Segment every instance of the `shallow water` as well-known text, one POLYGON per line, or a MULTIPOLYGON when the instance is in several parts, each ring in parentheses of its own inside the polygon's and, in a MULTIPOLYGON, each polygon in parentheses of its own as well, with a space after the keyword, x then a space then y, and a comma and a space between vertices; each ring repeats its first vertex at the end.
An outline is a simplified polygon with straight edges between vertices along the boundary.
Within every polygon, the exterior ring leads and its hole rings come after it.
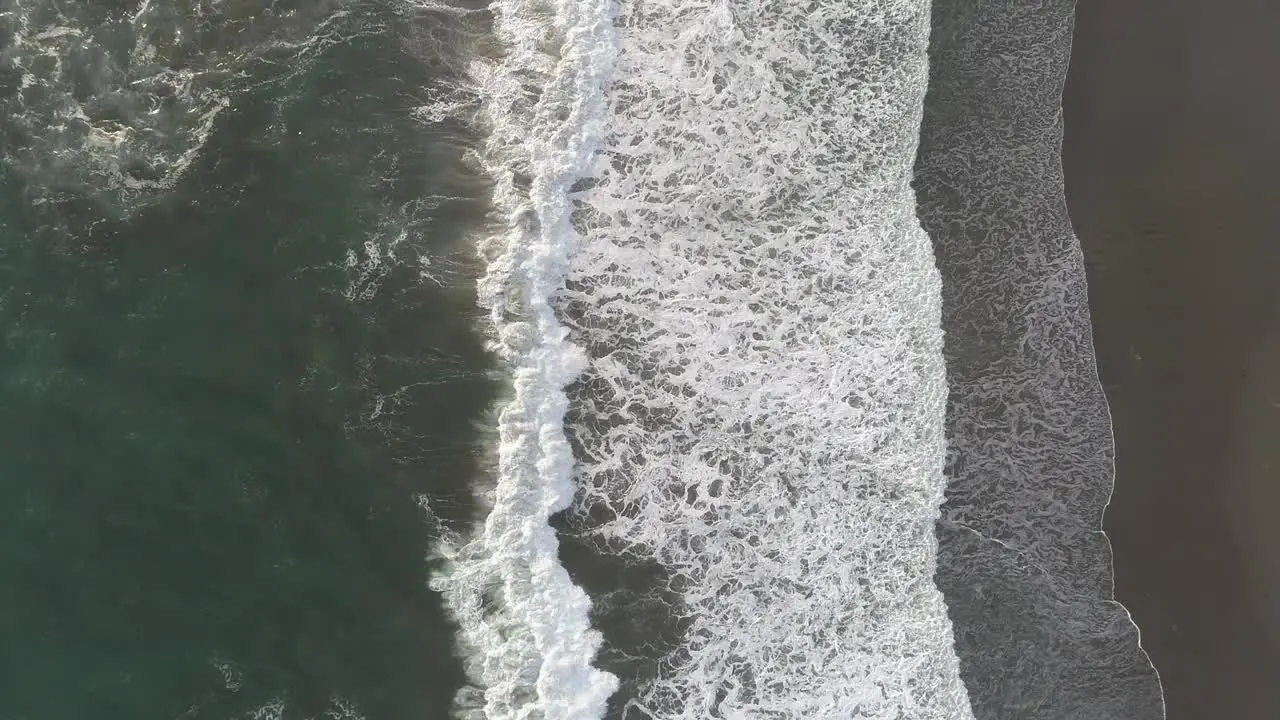
POLYGON ((961 673, 980 720, 1082 717, 1155 720, 1163 716, 1160 680, 1139 644, 1138 630, 1124 607, 1113 601, 1111 549, 1100 522, 1112 489, 1114 456, 1109 409, 1095 364, 1083 258, 1066 209, 1060 153, 1062 134, 1061 94, 1070 47, 1073 3, 1063 1, 1009 9, 975 2, 934 2, 930 81, 915 175, 922 223, 932 238, 942 279, 948 385, 948 490, 939 528, 939 583, 954 625, 961 673))

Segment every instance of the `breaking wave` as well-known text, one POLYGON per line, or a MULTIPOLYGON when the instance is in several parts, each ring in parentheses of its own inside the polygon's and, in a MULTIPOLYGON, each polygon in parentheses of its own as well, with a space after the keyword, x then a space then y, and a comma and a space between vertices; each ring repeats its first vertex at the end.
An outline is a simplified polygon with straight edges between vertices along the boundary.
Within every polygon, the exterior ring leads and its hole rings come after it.
POLYGON ((490 59, 478 55, 471 69, 480 102, 480 121, 488 136, 476 159, 494 183, 495 228, 478 243, 489 268, 479 286, 479 303, 489 311, 493 350, 512 376, 511 394, 498 407, 495 485, 487 492, 488 516, 472 537, 445 538, 438 550, 444 569, 433 579, 459 626, 459 641, 473 685, 459 692, 456 709, 463 717, 568 719, 601 717, 618 681, 591 665, 601 636, 589 626, 589 598, 571 580, 558 558, 558 540, 547 520, 574 499, 573 456, 563 431, 568 402, 564 390, 586 363, 582 351, 569 343, 551 302, 565 275, 574 239, 567 191, 586 170, 596 145, 605 105, 604 87, 613 51, 608 0, 564 3, 555 9, 537 1, 503 0, 491 5, 499 53, 490 59))
POLYGON ((627 688, 624 714, 651 717, 969 717, 941 595, 932 584, 936 548, 933 527, 942 497, 944 378, 938 277, 909 186, 926 78, 927 6, 918 2, 823 4, 627 2, 560 2, 508 0, 494 5, 497 53, 474 68, 488 140, 479 158, 494 181, 499 230, 480 244, 489 264, 480 302, 491 311, 495 350, 509 365, 515 389, 500 410, 497 467, 488 516, 474 535, 442 548, 446 568, 435 580, 456 617, 474 686, 459 695, 458 710, 466 717, 600 718, 619 681, 591 666, 602 640, 589 624, 590 602, 561 566, 550 516, 565 509, 600 547, 662 565, 675 599, 665 609, 684 628, 661 673, 627 688), (576 477, 563 425, 572 400, 570 432, 581 453, 576 477))
POLYGON ((510 366, 515 390, 500 410, 497 467, 489 514, 475 536, 443 549, 447 568, 436 579, 457 619, 475 687, 459 695, 460 712, 479 717, 601 717, 618 681, 591 666, 602 639, 589 625, 589 601, 560 565, 550 515, 568 509, 601 545, 663 565, 676 598, 667 609, 684 627, 660 674, 629 690, 624 712, 653 717, 969 716, 941 596, 931 583, 936 551, 933 526, 942 497, 944 379, 939 284, 928 239, 917 224, 910 180, 926 77, 927 8, 919 2, 823 4, 623 3, 613 18, 609 2, 543 3, 509 1, 493 8, 501 53, 474 68, 489 139, 479 159, 496 182, 495 203, 505 222, 482 246, 490 266, 480 300, 491 312, 495 350, 510 366), (576 477, 563 428, 569 401, 563 388, 585 371, 572 391, 574 440, 583 449, 576 477))

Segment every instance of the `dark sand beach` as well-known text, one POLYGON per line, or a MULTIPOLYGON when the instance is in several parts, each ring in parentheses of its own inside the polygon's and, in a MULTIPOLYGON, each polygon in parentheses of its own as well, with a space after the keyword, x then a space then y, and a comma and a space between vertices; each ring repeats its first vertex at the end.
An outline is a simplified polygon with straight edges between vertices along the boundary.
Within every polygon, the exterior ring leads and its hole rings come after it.
POLYGON ((1280 157, 1280 4, 1258 0, 1084 0, 1078 4, 1075 42, 1065 98, 1065 173, 1071 214, 1086 257, 1099 365, 1112 408, 1117 445, 1117 487, 1104 523, 1114 545, 1118 598, 1130 609, 1164 684, 1170 720, 1268 720, 1280 717, 1280 433, 1280 178, 1274 169, 1280 157))

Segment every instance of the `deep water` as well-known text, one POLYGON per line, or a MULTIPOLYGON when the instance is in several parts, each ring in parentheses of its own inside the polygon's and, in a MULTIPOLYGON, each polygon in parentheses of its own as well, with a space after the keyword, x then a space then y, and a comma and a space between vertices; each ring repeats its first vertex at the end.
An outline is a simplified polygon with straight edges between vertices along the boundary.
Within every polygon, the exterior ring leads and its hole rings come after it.
POLYGON ((31 2, 0 5, 0 150, 0 711, 3 720, 114 720, 347 717, 388 720, 444 717, 462 676, 440 600, 426 585, 434 521, 465 518, 477 465, 476 421, 494 399, 495 383, 476 328, 473 255, 464 236, 484 210, 482 189, 460 165, 462 135, 415 114, 449 76, 445 17, 376 3, 268 3, 290 24, 255 25, 204 4, 156 1, 96 13, 31 2), (116 128, 94 110, 110 104, 136 137, 161 137, 196 148, 184 173, 137 158, 77 155, 91 141, 48 127, 80 123, 48 109, 54 92, 69 93, 99 128, 116 128), (150 36, 170 70, 195 68, 194 80, 125 102, 143 31, 126 19, 134 12, 186 28, 197 40, 184 49, 150 36), (31 39, 60 27, 77 43, 52 46, 63 67, 41 75, 31 39), (226 102, 201 141, 199 119, 181 104, 203 86, 226 102), (174 118, 149 130, 142 110, 156 106, 174 118), (217 66, 200 64, 200 52, 222 52, 217 66))

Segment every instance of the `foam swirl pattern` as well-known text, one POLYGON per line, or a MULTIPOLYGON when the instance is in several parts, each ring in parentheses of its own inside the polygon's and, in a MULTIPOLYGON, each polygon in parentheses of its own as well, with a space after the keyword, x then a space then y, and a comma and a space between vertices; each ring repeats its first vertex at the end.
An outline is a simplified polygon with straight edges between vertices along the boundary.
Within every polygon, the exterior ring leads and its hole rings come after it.
POLYGON ((1072 1, 1019 5, 940 1, 934 7, 931 75, 917 171, 921 220, 933 239, 942 276, 948 374, 951 387, 948 421, 950 486, 941 524, 938 579, 955 625, 957 650, 976 716, 982 720, 1155 720, 1164 716, 1160 686, 1128 613, 1113 597, 1111 551, 1100 521, 1112 487, 1114 454, 1108 407, 1095 367, 1083 259, 1067 213, 1061 163, 1061 98, 1071 40, 1072 1))
POLYGON ((607 133, 590 183, 578 188, 575 221, 582 237, 559 308, 592 362, 574 392, 573 438, 580 448, 578 525, 601 546, 664 566, 681 640, 654 678, 631 690, 622 714, 635 718, 971 718, 942 597, 932 583, 936 548, 934 524, 943 495, 945 381, 940 324, 940 286, 929 240, 918 225, 910 182, 926 80, 927 4, 913 0, 810 2, 645 1, 620 2, 618 52, 607 133))

